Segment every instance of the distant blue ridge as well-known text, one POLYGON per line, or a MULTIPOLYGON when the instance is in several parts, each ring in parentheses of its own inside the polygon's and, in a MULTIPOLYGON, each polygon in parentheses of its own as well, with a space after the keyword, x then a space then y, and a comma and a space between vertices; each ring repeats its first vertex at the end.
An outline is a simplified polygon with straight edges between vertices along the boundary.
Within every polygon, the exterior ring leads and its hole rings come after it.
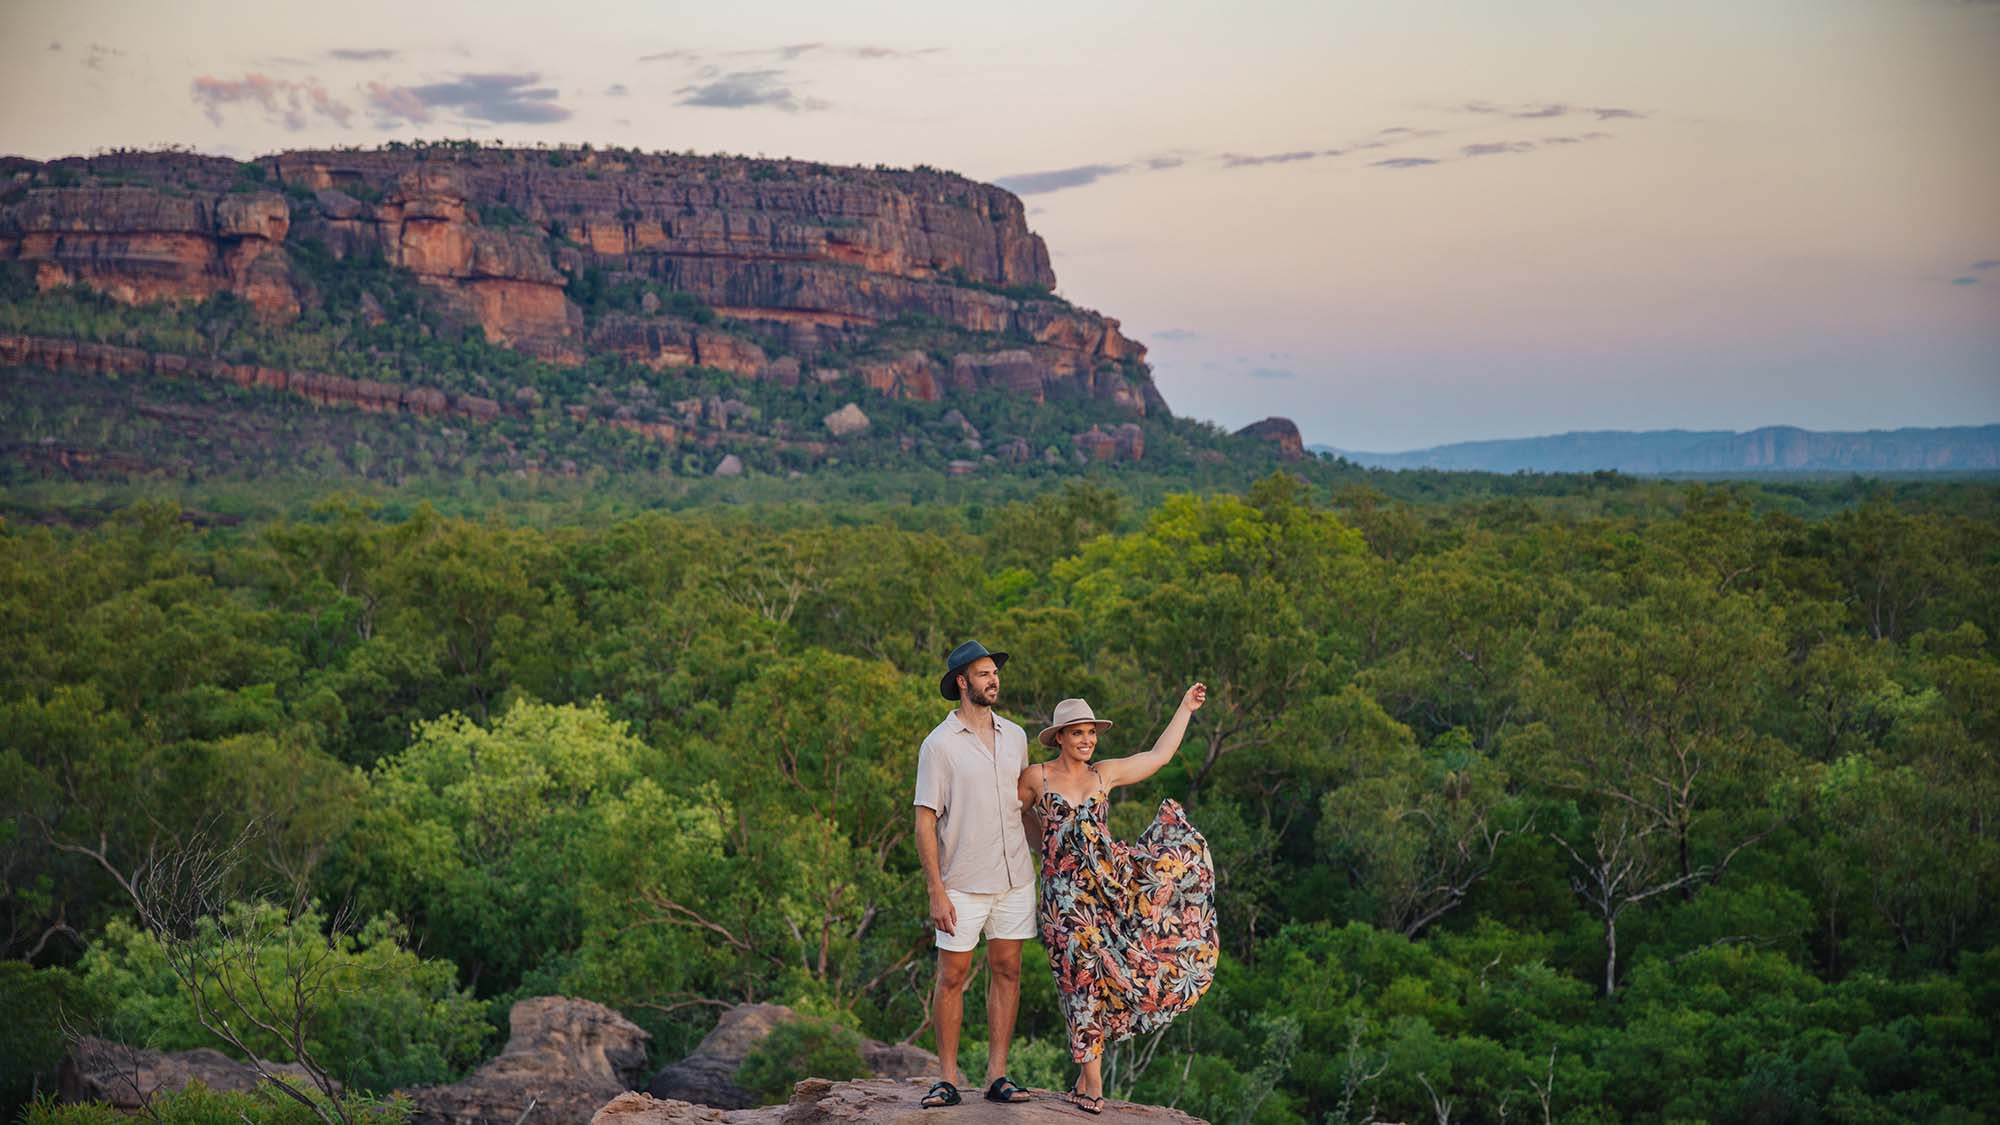
POLYGON ((1494 472, 1590 472, 1610 470, 1636 475, 1795 472, 2000 472, 2000 423, 1978 426, 1827 432, 1778 425, 1744 432, 1722 430, 1578 431, 1548 436, 1453 443, 1414 451, 1383 453, 1344 450, 1322 444, 1308 445, 1309 451, 1338 455, 1364 467, 1392 469, 1431 469, 1494 472))

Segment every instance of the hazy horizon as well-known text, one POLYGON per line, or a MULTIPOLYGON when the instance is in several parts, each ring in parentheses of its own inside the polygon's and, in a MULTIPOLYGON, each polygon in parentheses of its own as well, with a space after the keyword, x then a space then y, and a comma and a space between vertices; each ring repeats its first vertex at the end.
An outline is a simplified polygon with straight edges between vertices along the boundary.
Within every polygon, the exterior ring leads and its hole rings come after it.
POLYGON ((1161 389, 1177 412, 1236 427, 1273 413, 1293 418, 1311 443, 1378 452, 1587 430, 1862 430, 2000 422, 2000 3, 1951 0, 1779 0, 1751 7, 1713 3, 1452 5, 1024 5, 1001 27, 982 9, 773 4, 740 8, 628 2, 566 8, 559 22, 536 4, 349 5, 334 22, 301 5, 256 20, 213 0, 169 7, 27 0, 0 13, 0 150, 41 158, 173 143, 235 157, 291 148, 449 137, 749 153, 851 164, 936 165, 1011 187, 1050 246, 1064 296, 1115 317, 1149 347, 1161 389))

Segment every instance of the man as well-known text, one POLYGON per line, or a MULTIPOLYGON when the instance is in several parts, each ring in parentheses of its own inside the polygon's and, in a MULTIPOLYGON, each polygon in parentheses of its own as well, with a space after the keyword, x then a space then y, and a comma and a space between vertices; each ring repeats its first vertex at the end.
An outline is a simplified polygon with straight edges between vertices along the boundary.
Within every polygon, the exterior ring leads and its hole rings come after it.
POLYGON ((1018 1005, 1022 944, 1037 933, 1035 871, 1027 840, 1016 782, 1028 759, 1024 729, 992 712, 1007 654, 990 652, 975 640, 953 649, 939 687, 943 698, 959 703, 923 741, 918 760, 915 797, 916 843, 925 876, 939 959, 932 1014, 943 1075, 921 1101, 926 1108, 960 1104, 957 1056, 963 1012, 963 991, 972 971, 973 953, 983 933, 987 940, 989 1050, 985 1099, 1001 1102, 1027 1101, 1029 1094, 1006 1075, 1006 1062, 1018 1005))

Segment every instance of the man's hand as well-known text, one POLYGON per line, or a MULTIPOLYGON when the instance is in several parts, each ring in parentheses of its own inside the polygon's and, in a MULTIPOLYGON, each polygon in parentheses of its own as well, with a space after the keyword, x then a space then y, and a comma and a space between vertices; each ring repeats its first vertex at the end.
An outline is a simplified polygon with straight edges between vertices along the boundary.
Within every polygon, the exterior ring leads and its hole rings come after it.
POLYGON ((929 894, 929 912, 931 923, 935 929, 948 935, 955 935, 956 917, 955 907, 951 901, 945 888, 940 885, 931 888, 929 894))

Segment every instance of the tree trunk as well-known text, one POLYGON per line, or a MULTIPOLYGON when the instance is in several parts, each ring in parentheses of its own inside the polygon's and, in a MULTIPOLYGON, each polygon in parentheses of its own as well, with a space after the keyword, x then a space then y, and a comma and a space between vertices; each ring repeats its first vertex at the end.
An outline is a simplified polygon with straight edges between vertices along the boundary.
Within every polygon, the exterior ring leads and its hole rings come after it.
POLYGON ((1604 915, 1604 934, 1606 954, 1603 988, 1603 994, 1607 999, 1615 994, 1615 980, 1617 956, 1616 941, 1616 915, 1608 912, 1604 915))

